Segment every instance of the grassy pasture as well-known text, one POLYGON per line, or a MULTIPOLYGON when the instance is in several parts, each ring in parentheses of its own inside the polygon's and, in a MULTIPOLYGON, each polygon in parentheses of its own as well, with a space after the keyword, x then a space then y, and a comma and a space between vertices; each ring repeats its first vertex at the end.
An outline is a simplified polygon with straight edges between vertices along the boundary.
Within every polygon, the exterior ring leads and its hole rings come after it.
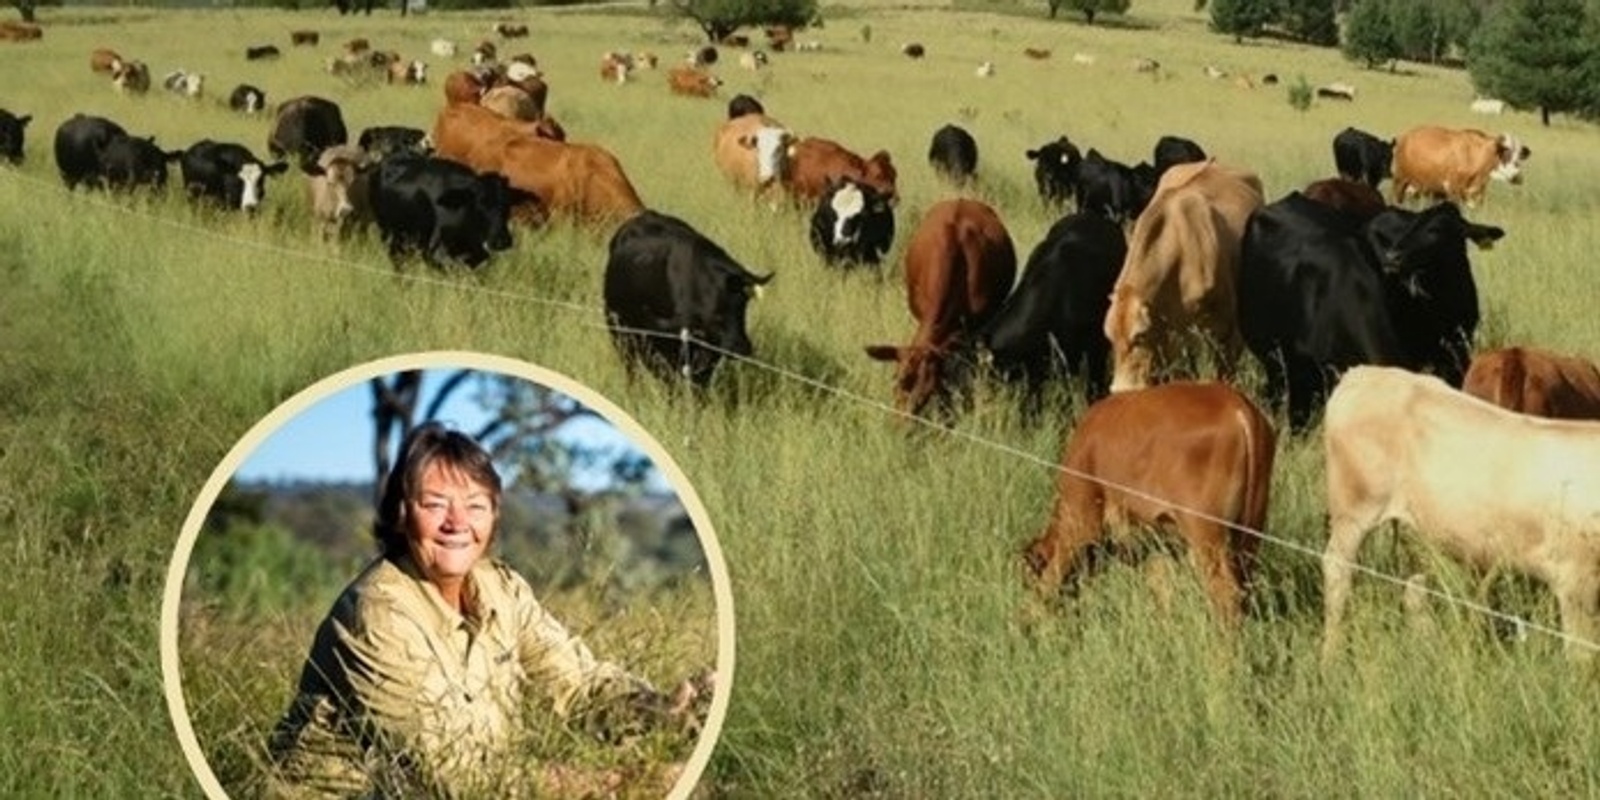
MULTIPOLYGON (((473 349, 526 359, 576 377, 617 401, 672 450, 710 509, 732 574, 739 645, 731 708, 706 782, 733 797, 1397 796, 1592 796, 1600 792, 1594 674, 1568 665, 1551 639, 1503 640, 1478 616, 1436 602, 1421 622, 1405 618, 1396 587, 1360 579, 1349 622, 1351 653, 1336 670, 1317 665, 1322 531, 1321 455, 1313 440, 1281 443, 1269 532, 1296 547, 1266 544, 1258 615, 1236 642, 1215 633, 1188 570, 1110 568, 1072 602, 1046 607, 1024 590, 1013 553, 1043 522, 1052 493, 1051 463, 1071 418, 1026 428, 1003 393, 985 396, 952 436, 908 432, 885 415, 889 370, 864 358, 859 345, 910 336, 898 274, 833 274, 809 251, 801 214, 751 207, 715 175, 708 145, 724 104, 670 97, 659 74, 622 87, 600 84, 594 66, 606 48, 653 49, 668 61, 697 41, 698 31, 624 7, 520 11, 551 86, 550 108, 575 138, 613 148, 649 206, 687 218, 755 270, 779 275, 749 319, 761 363, 726 369, 710 403, 693 403, 654 383, 628 383, 599 327, 604 235, 563 229, 522 232, 516 248, 476 274, 433 275, 414 265, 398 280, 372 241, 330 246, 311 239, 298 175, 269 186, 267 212, 251 222, 194 211, 173 195, 130 202, 62 191, 50 158, 50 133, 75 110, 104 115, 173 149, 206 137, 264 148, 267 122, 233 116, 215 100, 240 80, 266 88, 271 101, 311 92, 339 101, 353 132, 372 124, 431 125, 439 90, 344 83, 320 71, 335 43, 356 34, 447 71, 425 48, 435 35, 476 42, 497 13, 339 18, 332 12, 47 10, 44 41, 0 48, 0 108, 34 115, 24 166, 0 173, 0 479, 14 575, 4 589, 0 796, 196 796, 161 700, 156 622, 166 561, 193 496, 230 445, 274 405, 320 377, 369 358, 426 349, 473 349), (161 94, 122 98, 84 62, 102 44, 148 62, 156 79, 177 66, 206 73, 212 99, 193 105, 161 94), (246 64, 243 47, 272 41, 285 51, 280 62, 246 64), (288 48, 288 29, 320 29, 317 49, 288 48)), ((1506 227, 1507 239, 1473 258, 1486 313, 1483 344, 1528 343, 1600 358, 1600 334, 1592 315, 1600 156, 1594 127, 1515 114, 1492 120, 1470 116, 1465 75, 1426 67, 1370 74, 1327 52, 1277 43, 1236 44, 1208 33, 1189 0, 1139 0, 1129 26, 1098 28, 1042 20, 1043 4, 968 10, 878 2, 828 8, 821 52, 781 54, 759 75, 723 64, 724 96, 749 91, 795 130, 894 155, 902 176, 896 256, 922 210, 946 194, 922 161, 929 134, 947 120, 965 125, 980 142, 982 186, 1025 255, 1055 217, 1037 202, 1024 150, 1063 133, 1126 162, 1143 158, 1160 133, 1187 134, 1222 159, 1255 167, 1273 197, 1333 171, 1329 140, 1347 124, 1388 136, 1418 122, 1509 127, 1534 149, 1525 186, 1496 185, 1474 218, 1506 227), (1293 111, 1283 86, 1243 90, 1200 74, 1206 63, 1231 71, 1357 84, 1359 100, 1293 111), (1139 55, 1163 62, 1156 78, 1127 67, 1139 55), (911 39, 928 47, 920 63, 896 55, 911 39), (1051 61, 1024 60, 1025 46, 1053 49, 1051 61), (982 60, 998 65, 991 80, 972 75, 982 60)), ((1434 585, 1470 595, 1477 582, 1431 554, 1376 534, 1362 559, 1392 575, 1429 571, 1434 585)), ((1493 597, 1501 608, 1554 626, 1555 606, 1543 588, 1502 579, 1493 597)), ((206 707, 275 716, 264 687, 237 684, 206 707)), ((284 640, 271 626, 210 630, 215 653, 284 640)), ((297 664, 303 644, 262 660, 297 664)), ((218 715, 218 740, 239 734, 218 715)))

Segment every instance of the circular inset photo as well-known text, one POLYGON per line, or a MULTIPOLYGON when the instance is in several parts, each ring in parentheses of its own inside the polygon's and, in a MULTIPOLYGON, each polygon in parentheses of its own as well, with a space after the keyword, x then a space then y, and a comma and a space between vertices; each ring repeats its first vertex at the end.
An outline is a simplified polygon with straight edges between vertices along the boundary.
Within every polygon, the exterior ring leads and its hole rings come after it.
POLYGON ((300 392, 251 429, 216 469, 189 514, 168 570, 160 641, 166 696, 186 757, 208 795, 214 797, 687 798, 707 760, 726 708, 733 667, 733 618, 727 573, 703 506, 667 453, 621 409, 577 383, 527 363, 473 353, 441 352, 385 359, 346 370, 300 392))

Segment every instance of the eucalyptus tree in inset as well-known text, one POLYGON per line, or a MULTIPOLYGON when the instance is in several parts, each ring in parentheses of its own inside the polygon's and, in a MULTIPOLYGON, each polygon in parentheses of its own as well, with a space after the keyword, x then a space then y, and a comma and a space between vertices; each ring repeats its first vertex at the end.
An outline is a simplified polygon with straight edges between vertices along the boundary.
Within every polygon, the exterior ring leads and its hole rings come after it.
POLYGON ((1472 40, 1467 64, 1475 87, 1480 93, 1501 99, 1511 106, 1540 109, 1542 123, 1548 127, 1551 113, 1583 111, 1596 106, 1596 92, 1591 79, 1600 47, 1588 34, 1594 30, 1588 19, 1586 0, 1508 0, 1491 12, 1472 40))
POLYGON ((1081 13, 1085 16, 1087 24, 1094 25, 1097 14, 1103 13, 1110 14, 1125 14, 1131 6, 1131 0, 1046 0, 1048 6, 1050 19, 1056 18, 1059 10, 1064 10, 1081 13))

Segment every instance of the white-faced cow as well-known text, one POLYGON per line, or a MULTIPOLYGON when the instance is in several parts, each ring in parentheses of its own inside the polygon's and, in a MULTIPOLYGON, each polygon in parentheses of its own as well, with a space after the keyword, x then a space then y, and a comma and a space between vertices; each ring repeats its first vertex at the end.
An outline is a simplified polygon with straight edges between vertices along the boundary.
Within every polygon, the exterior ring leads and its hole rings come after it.
POLYGON ((1522 165, 1531 155, 1531 150, 1510 134, 1493 135, 1473 129, 1450 129, 1437 126, 1420 126, 1404 132, 1395 140, 1392 196, 1395 203, 1404 203, 1413 196, 1424 196, 1451 200, 1472 207, 1483 200, 1489 181, 1495 179, 1518 185, 1522 180, 1522 165))
POLYGON ((287 171, 288 163, 280 162, 268 165, 252 154, 249 149, 241 145, 202 139, 184 151, 179 161, 186 192, 191 199, 209 202, 227 209, 235 209, 252 213, 258 210, 265 197, 267 178, 287 171))

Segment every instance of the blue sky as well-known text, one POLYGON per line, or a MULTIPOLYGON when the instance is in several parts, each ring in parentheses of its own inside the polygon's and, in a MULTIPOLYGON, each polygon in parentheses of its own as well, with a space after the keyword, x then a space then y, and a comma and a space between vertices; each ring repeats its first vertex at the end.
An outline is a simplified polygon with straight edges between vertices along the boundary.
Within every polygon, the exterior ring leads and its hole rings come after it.
MULTIPOLYGON (((306 481, 371 481, 373 474, 374 429, 371 415, 372 397, 368 384, 364 381, 326 397, 278 428, 245 458, 235 475, 239 480, 306 481)), ((562 426, 556 438, 611 452, 641 452, 639 448, 607 421, 596 417, 584 417, 562 426)), ((438 419, 464 431, 476 430, 488 415, 474 402, 471 387, 461 387, 442 409, 438 419)), ((454 370, 424 370, 420 407, 430 402, 439 383, 454 370)), ((582 490, 601 488, 603 475, 577 475, 574 481, 582 490)), ((659 482, 655 488, 666 488, 659 482)))

